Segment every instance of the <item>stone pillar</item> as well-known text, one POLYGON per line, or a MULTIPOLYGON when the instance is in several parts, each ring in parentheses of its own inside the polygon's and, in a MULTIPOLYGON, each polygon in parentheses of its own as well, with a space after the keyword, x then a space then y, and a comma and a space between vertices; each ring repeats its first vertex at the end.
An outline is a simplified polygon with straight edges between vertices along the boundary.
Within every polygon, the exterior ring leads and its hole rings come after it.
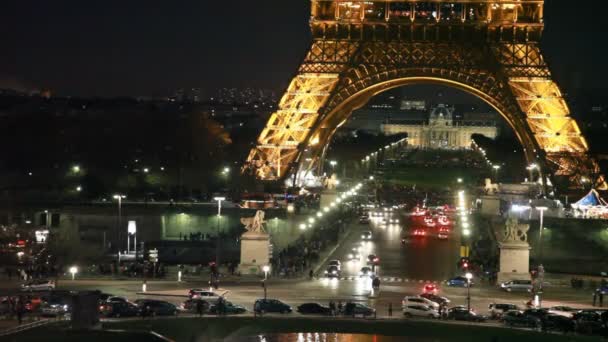
POLYGON ((241 254, 240 263, 238 269, 239 272, 244 275, 257 275, 263 273, 262 267, 266 265, 270 266, 269 254, 270 238, 269 234, 265 233, 257 233, 247 232, 241 236, 241 254))
POLYGON ((512 280, 530 280, 531 278, 529 271, 529 252, 531 248, 527 242, 514 242, 511 241, 499 243, 500 253, 500 266, 497 278, 497 282, 500 283, 512 280))

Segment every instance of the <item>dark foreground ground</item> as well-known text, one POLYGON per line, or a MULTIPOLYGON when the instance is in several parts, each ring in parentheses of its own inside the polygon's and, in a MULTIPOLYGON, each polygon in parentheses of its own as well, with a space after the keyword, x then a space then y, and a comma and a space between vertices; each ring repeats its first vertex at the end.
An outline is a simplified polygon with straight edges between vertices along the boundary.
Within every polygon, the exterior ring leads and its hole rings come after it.
POLYGON ((275 335, 285 333, 341 333, 407 337, 407 341, 518 341, 550 341, 554 342, 567 341, 597 341, 598 337, 589 337, 573 335, 566 335, 480 325, 425 321, 418 321, 358 319, 291 318, 273 317, 255 318, 251 317, 205 317, 201 318, 175 318, 110 322, 103 322, 103 330, 93 331, 69 331, 65 323, 43 327, 7 337, 0 338, 0 340, 25 342, 34 341, 62 342, 79 341, 93 342, 100 341, 159 341, 163 340, 150 332, 154 332, 175 341, 209 341, 236 340, 243 338, 268 334, 275 335))

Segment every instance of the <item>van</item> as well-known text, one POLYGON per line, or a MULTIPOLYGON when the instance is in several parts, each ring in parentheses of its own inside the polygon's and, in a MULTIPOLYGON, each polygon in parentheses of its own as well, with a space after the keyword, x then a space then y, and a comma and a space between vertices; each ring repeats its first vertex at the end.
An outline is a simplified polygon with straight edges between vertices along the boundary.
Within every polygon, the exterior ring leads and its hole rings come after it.
POLYGON ((524 291, 531 292, 533 287, 532 284, 531 280, 513 280, 507 282, 501 283, 500 287, 504 290, 508 292, 517 291, 524 291))

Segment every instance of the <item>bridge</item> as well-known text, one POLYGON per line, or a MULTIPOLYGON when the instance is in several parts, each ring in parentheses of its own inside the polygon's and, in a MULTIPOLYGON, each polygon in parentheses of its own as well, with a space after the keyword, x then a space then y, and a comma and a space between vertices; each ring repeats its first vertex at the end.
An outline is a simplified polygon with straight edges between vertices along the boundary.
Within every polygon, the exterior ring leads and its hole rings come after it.
POLYGON ((353 111, 363 106, 376 94, 399 86, 428 83, 446 85, 463 90, 482 99, 499 112, 514 131, 528 161, 540 165, 544 177, 564 179, 571 188, 579 188, 592 179, 600 188, 607 188, 597 163, 589 154, 589 147, 546 63, 539 45, 544 28, 544 0, 434 0, 430 1, 382 0, 368 1, 312 0, 310 24, 313 40, 305 58, 280 101, 277 111, 272 114, 249 155, 243 171, 252 173, 262 180, 280 180, 312 171, 322 158, 334 133, 350 116, 353 111))

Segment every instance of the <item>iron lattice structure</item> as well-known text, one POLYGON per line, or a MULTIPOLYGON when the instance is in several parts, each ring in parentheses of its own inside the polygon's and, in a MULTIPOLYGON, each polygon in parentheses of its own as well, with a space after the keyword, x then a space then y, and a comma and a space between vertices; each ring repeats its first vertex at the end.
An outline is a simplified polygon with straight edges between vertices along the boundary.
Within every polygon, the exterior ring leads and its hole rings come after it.
POLYGON ((543 30, 543 0, 482 0, 422 1, 386 0, 366 1, 312 0, 311 30, 313 37, 312 45, 298 71, 258 139, 256 147, 251 150, 243 170, 255 173, 261 180, 279 180, 298 170, 310 170, 318 163, 333 134, 348 118, 354 110, 364 105, 374 95, 389 89, 409 84, 432 83, 456 87, 479 97, 495 108, 514 130, 529 162, 538 162, 549 174, 567 178, 572 186, 581 186, 586 180, 597 180, 599 185, 604 185, 598 165, 588 154, 588 146, 545 62, 539 46, 543 30))

